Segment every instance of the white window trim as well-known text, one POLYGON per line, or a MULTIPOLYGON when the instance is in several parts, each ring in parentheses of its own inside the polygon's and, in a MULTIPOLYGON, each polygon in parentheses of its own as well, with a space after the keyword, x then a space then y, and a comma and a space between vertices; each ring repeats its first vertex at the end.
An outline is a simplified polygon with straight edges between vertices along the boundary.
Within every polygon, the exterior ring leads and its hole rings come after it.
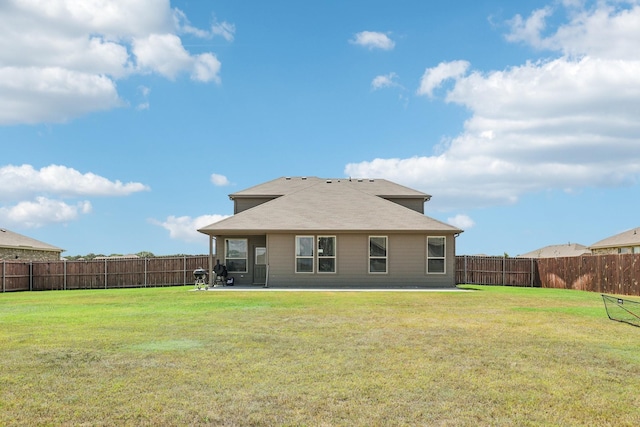
POLYGON ((442 274, 440 275, 446 274, 447 266, 447 240, 445 236, 427 236, 426 241, 426 273, 429 274, 442 274), (429 257, 429 239, 431 238, 436 239, 434 238, 442 239, 444 242, 443 248, 444 252, 444 256, 440 257, 429 257), (432 272, 429 271, 429 259, 442 259, 444 263, 444 271, 432 272))
POLYGON ((381 275, 382 274, 388 274, 389 268, 389 241, 388 236, 376 235, 370 235, 367 241, 367 245, 368 261, 367 269, 369 274, 381 275), (371 256, 371 238, 385 238, 385 252, 386 252, 384 257, 378 256, 371 256), (371 259, 385 259, 385 272, 375 272, 371 271, 371 259))
POLYGON ((229 259, 233 260, 236 259, 240 260, 245 259, 245 271, 228 271, 235 273, 248 273, 249 254, 248 252, 249 248, 248 243, 248 239, 244 238, 226 238, 225 241, 224 255, 225 257, 225 265, 227 266, 229 265, 228 261, 229 259), (228 244, 229 240, 241 240, 245 242, 246 250, 246 258, 227 258, 228 252, 228 244))
POLYGON ((295 243, 294 254, 294 262, 295 264, 294 269, 296 274, 314 274, 316 266, 315 258, 317 249, 316 248, 316 241, 315 236, 311 235, 296 235, 294 245, 295 243), (311 238, 313 242, 312 244, 313 252, 311 256, 298 256, 298 244, 299 238, 311 238), (298 271, 298 259, 312 259, 312 267, 311 271, 298 271))
POLYGON ((317 235, 316 238, 316 249, 318 261, 316 264, 317 272, 319 274, 336 274, 338 269, 337 264, 337 237, 334 235, 317 235), (321 256, 319 250, 318 246, 319 244, 320 238, 333 238, 334 242, 334 256, 321 256), (326 272, 322 272, 319 270, 320 266, 320 259, 334 259, 334 271, 326 272))

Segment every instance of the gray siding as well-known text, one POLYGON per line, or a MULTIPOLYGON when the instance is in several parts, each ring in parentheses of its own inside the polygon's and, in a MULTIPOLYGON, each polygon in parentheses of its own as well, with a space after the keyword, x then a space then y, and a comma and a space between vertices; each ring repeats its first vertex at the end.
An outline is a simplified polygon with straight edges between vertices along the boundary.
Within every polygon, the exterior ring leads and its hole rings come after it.
POLYGON ((247 273, 229 273, 229 276, 234 278, 236 285, 253 285, 253 272, 255 261, 255 248, 260 246, 262 247, 266 247, 266 236, 262 235, 256 236, 237 236, 229 237, 219 236, 216 240, 216 258, 220 260, 221 263, 225 263, 225 238, 242 239, 248 239, 248 246, 247 273))
POLYGON ((261 204, 265 203, 274 199, 276 197, 253 197, 251 198, 238 198, 234 199, 234 214, 237 214, 241 212, 252 208, 261 204))
POLYGON ((425 203, 423 199, 407 198, 397 198, 385 197, 385 199, 417 212, 424 214, 424 203, 425 203))
MULTIPOLYGON (((273 286, 312 287, 327 286, 348 286, 361 287, 370 286, 381 287, 388 286, 453 287, 455 283, 455 240, 453 235, 446 236, 446 247, 447 261, 445 274, 426 274, 426 244, 427 234, 396 234, 388 233, 388 271, 384 274, 369 274, 368 269, 368 250, 369 234, 337 234, 337 273, 295 273, 295 234, 273 234, 268 236, 269 284, 273 286)), ((324 232, 316 235, 329 235, 324 232)), ((429 236, 436 236, 439 234, 429 234, 429 236)), ((380 232, 374 235, 385 235, 380 232)))

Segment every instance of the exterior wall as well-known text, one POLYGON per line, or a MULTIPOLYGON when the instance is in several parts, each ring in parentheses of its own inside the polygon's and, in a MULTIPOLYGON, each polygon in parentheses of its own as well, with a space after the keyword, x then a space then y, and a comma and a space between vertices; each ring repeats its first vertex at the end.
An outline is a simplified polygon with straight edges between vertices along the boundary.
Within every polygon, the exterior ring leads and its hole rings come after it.
POLYGON ((424 203, 425 203, 423 199, 403 198, 385 198, 385 199, 417 212, 424 214, 424 203))
POLYGON ((46 251, 29 249, 13 248, 0 248, 0 260, 41 261, 55 261, 60 260, 60 252, 54 251, 46 251))
MULTIPOLYGON (((238 198, 234 199, 234 214, 236 214, 262 204, 275 199, 272 197, 252 197, 250 198, 238 198)), ((417 212, 424 214, 424 199, 407 198, 400 198, 386 197, 385 199, 417 212)))
POLYGON ((621 247, 616 247, 602 248, 592 249, 592 254, 597 255, 621 254, 632 254, 640 253, 640 246, 625 246, 621 247))
POLYGON ((253 197, 251 198, 238 198, 234 199, 234 214, 236 214, 254 207, 272 200, 275 198, 273 197, 253 197))
POLYGON ((235 236, 231 237, 225 236, 218 236, 216 240, 216 258, 220 260, 221 263, 225 264, 225 238, 242 239, 247 239, 248 243, 247 273, 243 273, 229 272, 229 277, 234 277, 234 285, 253 285, 253 278, 255 259, 255 247, 266 247, 266 235, 259 235, 257 236, 235 236))
MULTIPOLYGON (((269 284, 275 286, 308 287, 337 286, 368 287, 451 287, 455 286, 455 240, 453 235, 446 236, 446 263, 445 274, 426 274, 426 244, 427 234, 388 234, 388 247, 387 274, 372 274, 368 272, 369 262, 369 234, 337 234, 336 273, 295 273, 295 234, 274 234, 268 236, 269 284)), ((331 233, 314 233, 321 236, 332 235, 331 233)), ((374 233, 370 235, 386 235, 383 233, 374 233)), ((428 236, 438 236, 436 233, 428 236)))

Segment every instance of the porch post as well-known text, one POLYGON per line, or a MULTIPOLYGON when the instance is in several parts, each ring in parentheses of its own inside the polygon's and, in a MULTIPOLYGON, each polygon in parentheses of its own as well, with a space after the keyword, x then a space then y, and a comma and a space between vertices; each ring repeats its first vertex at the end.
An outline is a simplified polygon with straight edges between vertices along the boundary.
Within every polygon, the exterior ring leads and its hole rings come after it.
POLYGON ((213 286, 213 245, 214 237, 213 235, 209 235, 209 263, 208 261, 209 266, 208 270, 209 278, 209 286, 213 286))

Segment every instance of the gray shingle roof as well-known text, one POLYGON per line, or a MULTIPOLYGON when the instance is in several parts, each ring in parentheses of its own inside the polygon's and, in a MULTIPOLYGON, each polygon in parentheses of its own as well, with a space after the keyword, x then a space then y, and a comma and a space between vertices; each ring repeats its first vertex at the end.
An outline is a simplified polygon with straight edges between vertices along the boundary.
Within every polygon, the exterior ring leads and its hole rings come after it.
POLYGON ((342 178, 324 179, 316 177, 281 177, 265 183, 257 185, 230 195, 232 199, 236 197, 271 196, 280 196, 296 192, 316 185, 319 183, 325 183, 329 182, 351 187, 372 195, 418 198, 422 198, 428 200, 431 196, 416 190, 382 179, 360 179, 342 178))
POLYGON ((62 249, 37 240, 11 231, 4 228, 0 228, 0 247, 9 248, 31 249, 58 252, 62 252, 62 249))
POLYGON ((614 247, 636 246, 640 246, 640 228, 634 228, 607 238, 597 242, 590 246, 591 249, 607 248, 614 247))
POLYGON ((383 180, 325 180, 317 178, 309 178, 305 180, 282 178, 233 194, 229 197, 256 195, 275 195, 285 193, 282 196, 200 229, 203 233, 216 235, 223 234, 238 234, 293 231, 302 232, 321 231, 332 232, 377 232, 388 231, 403 232, 430 231, 448 233, 460 233, 462 230, 377 196, 373 194, 380 193, 390 197, 395 196, 429 198, 426 194, 383 180))

